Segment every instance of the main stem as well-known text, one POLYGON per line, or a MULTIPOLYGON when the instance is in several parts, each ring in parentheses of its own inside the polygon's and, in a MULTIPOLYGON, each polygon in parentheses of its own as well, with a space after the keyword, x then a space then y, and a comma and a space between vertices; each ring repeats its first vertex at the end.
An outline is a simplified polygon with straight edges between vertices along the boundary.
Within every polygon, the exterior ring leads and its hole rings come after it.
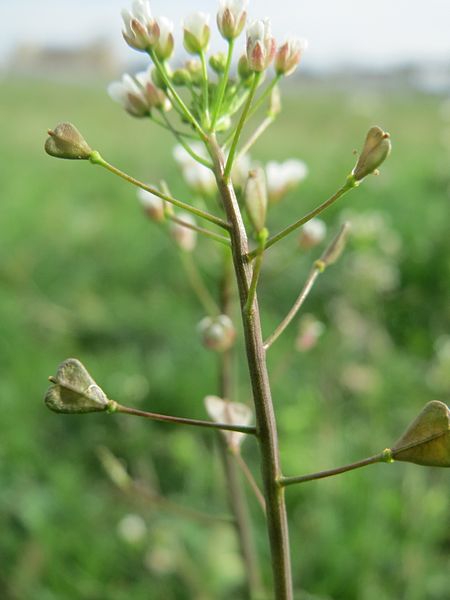
MULTIPOLYGON (((252 599, 258 597, 262 587, 257 554, 256 553, 247 501, 240 478, 238 467, 222 435, 219 435, 219 441, 221 453, 227 484, 227 489, 230 508, 235 519, 236 532, 245 569, 246 582, 245 587, 246 598, 252 599)), ((219 395, 224 399, 232 400, 233 394, 233 351, 232 347, 219 355, 219 395)), ((230 257, 227 252, 224 261, 220 293, 220 305, 221 313, 231 317, 232 307, 232 274, 230 257)))
POLYGON ((264 350, 257 297, 256 294, 250 311, 245 311, 252 275, 252 266, 247 262, 248 244, 246 233, 233 186, 224 173, 224 156, 217 143, 212 135, 209 139, 209 149, 215 165, 215 173, 219 191, 231 228, 232 251, 234 271, 238 286, 246 348, 247 359, 253 395, 261 460, 261 467, 267 511, 267 525, 271 554, 275 596, 276 600, 293 600, 288 529, 284 490, 280 484, 281 472, 278 445, 278 437, 264 350))

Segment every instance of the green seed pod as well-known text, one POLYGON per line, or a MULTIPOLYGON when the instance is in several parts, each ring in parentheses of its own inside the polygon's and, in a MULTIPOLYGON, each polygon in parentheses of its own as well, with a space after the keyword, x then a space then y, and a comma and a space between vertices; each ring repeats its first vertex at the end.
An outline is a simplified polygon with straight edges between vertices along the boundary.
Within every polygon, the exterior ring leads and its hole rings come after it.
POLYGON ((351 173, 356 181, 360 181, 368 175, 377 172, 378 167, 383 163, 390 153, 391 147, 390 135, 377 126, 373 126, 368 132, 363 149, 355 167, 351 173))
POLYGON ((93 152, 81 134, 73 124, 67 122, 58 124, 54 130, 48 130, 49 137, 47 139, 44 146, 46 153, 54 157, 65 159, 88 160, 93 152))

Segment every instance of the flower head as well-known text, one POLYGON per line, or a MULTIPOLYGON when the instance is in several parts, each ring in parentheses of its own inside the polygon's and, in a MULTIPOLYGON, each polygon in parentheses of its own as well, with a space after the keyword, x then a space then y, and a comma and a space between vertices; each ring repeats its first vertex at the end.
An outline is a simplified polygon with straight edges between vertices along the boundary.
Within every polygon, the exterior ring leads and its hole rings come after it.
POLYGON ((303 54, 307 47, 307 41, 291 37, 290 36, 277 50, 275 58, 275 69, 277 74, 287 76, 293 73, 296 67, 299 63, 303 54))
POLYGON ((266 172, 269 201, 272 203, 276 203, 306 177, 308 173, 308 169, 306 165, 303 161, 295 159, 291 159, 282 163, 271 161, 266 165, 266 172))
POLYGON ((112 99, 122 105, 125 110, 133 116, 140 118, 148 116, 152 109, 156 109, 169 110, 171 106, 170 102, 164 92, 153 84, 150 71, 145 71, 137 73, 134 77, 124 73, 121 82, 112 82, 108 87, 108 93, 112 99))
POLYGON ((148 191, 141 189, 137 190, 137 196, 144 210, 151 220, 156 222, 160 222, 164 220, 165 212, 165 203, 162 199, 148 191))
POLYGON ((134 0, 131 10, 123 10, 121 14, 124 24, 123 36, 128 45, 133 48, 138 50, 145 51, 154 46, 157 42, 159 38, 160 32, 158 23, 152 16, 148 0, 134 0))
POLYGON ((302 226, 299 237, 299 245, 302 250, 306 250, 314 247, 321 243, 324 239, 326 235, 327 229, 326 224, 322 220, 317 218, 313 218, 302 226))
POLYGON ((210 16, 202 12, 196 12, 187 17, 183 22, 184 36, 184 45, 187 51, 191 54, 199 54, 207 49, 210 37, 210 29, 209 24, 210 16))
POLYGON ((247 55, 249 67, 252 71, 259 72, 266 70, 272 61, 275 55, 276 47, 275 39, 271 36, 271 28, 270 21, 267 19, 253 22, 247 29, 247 55))
POLYGON ((217 24, 220 32, 223 37, 228 40, 231 40, 238 37, 241 33, 244 27, 247 16, 246 8, 247 10, 248 0, 220 0, 220 6, 217 15, 217 24))
POLYGON ((48 130, 49 137, 47 139, 44 146, 46 153, 56 158, 86 160, 90 158, 92 154, 92 150, 76 127, 70 123, 61 123, 56 126, 54 130, 48 130))

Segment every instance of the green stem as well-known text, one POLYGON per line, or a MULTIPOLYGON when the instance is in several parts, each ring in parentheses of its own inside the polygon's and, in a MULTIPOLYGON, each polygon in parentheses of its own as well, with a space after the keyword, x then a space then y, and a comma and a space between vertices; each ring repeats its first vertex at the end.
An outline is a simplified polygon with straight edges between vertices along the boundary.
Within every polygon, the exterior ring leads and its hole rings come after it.
POLYGON ((156 124, 173 133, 174 135, 179 136, 185 137, 189 139, 195 140, 199 140, 199 136, 195 135, 185 132, 180 131, 175 129, 172 125, 168 126, 165 122, 161 121, 154 116, 154 114, 150 114, 149 118, 156 124))
POLYGON ((229 180, 237 148, 242 130, 249 114, 250 108, 261 78, 261 73, 255 73, 251 88, 247 100, 236 129, 230 150, 224 171, 224 179, 226 182, 229 180))
POLYGON ((253 475, 245 461, 238 450, 238 451, 232 453, 235 459, 254 494, 256 499, 262 510, 265 515, 266 513, 266 506, 264 497, 255 480, 253 475))
POLYGON ((168 214, 167 218, 174 222, 179 224, 186 228, 197 232, 213 240, 229 247, 231 246, 230 239, 224 236, 215 233, 209 230, 188 222, 177 216, 172 214, 168 214))
POLYGON ((205 158, 196 153, 177 131, 173 127, 168 118, 165 112, 161 110, 161 114, 166 123, 168 129, 171 131, 178 141, 190 156, 197 162, 210 169, 214 168, 213 167, 212 163, 205 158))
POLYGON ((125 414, 146 418, 153 420, 183 425, 190 425, 204 428, 225 430, 226 431, 235 431, 247 434, 256 435, 256 428, 251 426, 242 426, 195 419, 165 415, 157 413, 148 412, 124 406, 112 401, 113 405, 110 412, 125 414))
POLYGON ((219 117, 225 93, 226 87, 228 82, 233 52, 234 46, 234 39, 230 39, 228 43, 228 50, 226 63, 225 67, 220 83, 215 103, 211 125, 210 129, 214 132, 217 121, 219 117))
POLYGON ((127 174, 123 172, 109 163, 96 151, 93 151, 90 157, 90 161, 92 164, 99 165, 128 182, 176 206, 227 230, 230 229, 229 225, 222 219, 195 207, 174 198, 161 192, 156 188, 149 186, 127 174))
POLYGON ((220 314, 220 310, 205 284, 193 260, 191 253, 182 252, 180 253, 189 282, 194 292, 208 315, 215 316, 220 314))
POLYGON ((250 118, 255 114, 269 96, 282 77, 282 75, 276 75, 274 78, 261 95, 255 103, 250 112, 248 116, 250 118))
POLYGON ((209 95, 208 84, 209 86, 208 77, 207 65, 206 61, 205 52, 202 50, 199 55, 202 67, 202 87, 203 91, 202 95, 203 103, 203 107, 205 126, 207 130, 209 127, 210 116, 209 111, 209 95))
MULTIPOLYGON (((359 185, 351 178, 349 178, 343 187, 339 189, 336 193, 323 203, 308 213, 303 217, 269 239, 266 244, 266 250, 306 223, 321 213, 343 196, 351 189, 359 185)), ((251 260, 257 256, 257 249, 248 254, 248 259, 251 260)))
POLYGON ((264 120, 258 127, 248 140, 240 150, 236 160, 237 160, 248 152, 254 144, 274 121, 274 116, 267 116, 264 120))
POLYGON ((252 276, 251 280, 247 299, 244 310, 246 314, 250 314, 253 306, 262 265, 263 258, 265 246, 268 234, 268 230, 264 228, 259 234, 259 245, 257 251, 258 252, 254 262, 252 276))
POLYGON ((173 97, 187 119, 197 131, 202 139, 206 141, 207 137, 200 125, 175 89, 171 82, 163 65, 158 58, 153 50, 149 48, 148 52, 165 84, 170 91, 173 97))
POLYGON ((391 462, 391 460, 387 458, 387 453, 384 451, 374 456, 337 468, 314 473, 302 476, 284 477, 280 479, 280 484, 284 487, 295 484, 297 484, 338 475, 346 472, 364 467, 373 464, 384 462, 391 462))

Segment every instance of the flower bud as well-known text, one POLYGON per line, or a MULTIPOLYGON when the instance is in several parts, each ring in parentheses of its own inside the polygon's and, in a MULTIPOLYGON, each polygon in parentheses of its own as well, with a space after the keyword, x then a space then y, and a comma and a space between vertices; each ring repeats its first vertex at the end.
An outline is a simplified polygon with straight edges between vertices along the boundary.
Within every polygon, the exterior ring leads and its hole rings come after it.
POLYGON ((125 29, 122 32, 124 39, 129 46, 137 50, 145 51, 155 46, 159 38, 160 32, 158 23, 152 16, 148 0, 134 0, 131 11, 127 10, 122 10, 122 17, 125 29))
POLYGON ((368 132, 363 149, 356 164, 352 172, 353 179, 358 182, 368 175, 373 173, 377 173, 377 169, 384 161, 388 156, 391 150, 390 134, 385 132, 380 128, 374 125, 368 132))
POLYGON ((136 79, 142 87, 142 95, 146 102, 149 111, 154 110, 152 109, 162 110, 166 112, 170 110, 172 105, 171 105, 170 101, 162 89, 153 84, 149 79, 153 79, 153 73, 145 72, 136 74, 136 79))
POLYGON ((185 252, 191 252, 195 249, 197 241, 197 232, 188 226, 195 226, 196 222, 192 215, 184 212, 176 213, 177 222, 171 222, 170 231, 172 237, 181 250, 185 252))
POLYGON ((241 33, 246 22, 247 14, 246 10, 248 2, 247 0, 220 0, 220 5, 217 17, 217 24, 222 37, 229 41, 238 37, 241 33))
POLYGON ((210 16, 202 12, 198 12, 191 15, 185 19, 183 24, 184 34, 184 45, 186 50, 191 54, 199 54, 206 50, 208 46, 210 37, 209 17, 210 16))
MULTIPOLYGON (((142 118, 150 115, 151 108, 148 101, 141 84, 134 78, 127 74, 124 74, 121 81, 112 82, 107 89, 109 95, 113 100, 121 105, 130 115, 138 118, 142 118)), ((146 75, 146 72, 141 75, 146 75)))
POLYGON ((254 73, 250 67, 248 59, 246 53, 239 58, 238 64, 238 74, 241 79, 245 82, 247 82, 253 77, 254 73))
POLYGON ((307 47, 307 43, 306 40, 301 40, 290 37, 284 42, 284 44, 278 48, 275 58, 275 70, 278 75, 288 76, 293 73, 296 67, 299 63, 303 54, 307 47))
POLYGON ((50 410, 61 413, 82 413, 106 411, 110 408, 113 402, 109 400, 101 388, 97 385, 81 362, 73 358, 69 358, 59 365, 56 375, 48 378, 53 384, 48 390, 45 397, 45 403, 50 410))
POLYGON ((285 195, 299 184, 308 175, 308 169, 305 163, 300 160, 292 159, 282 163, 278 163, 274 161, 270 161, 266 166, 266 172, 269 202, 273 204, 279 202, 285 195))
MULTIPOLYGON (((154 84, 154 85, 162 90, 166 91, 167 87, 167 86, 160 72, 157 68, 153 68, 151 71, 151 80, 154 84)), ((172 73, 169 65, 166 65, 165 69, 166 69, 167 76, 170 78, 172 77, 172 73)))
POLYGON ((218 52, 210 57, 209 63, 214 72, 218 74, 222 74, 225 70, 227 59, 226 55, 222 52, 218 52))
POLYGON ((232 320, 226 315, 220 315, 216 317, 206 317, 199 322, 198 326, 198 330, 201 336, 203 345, 209 349, 218 352, 223 352, 229 349, 234 344, 236 333, 232 320))
POLYGON ((137 192, 137 196, 145 212, 149 217, 152 220, 156 222, 160 222, 164 221, 165 217, 165 204, 164 200, 153 194, 140 188, 137 192))
POLYGON ((323 334, 325 327, 323 323, 316 319, 316 317, 310 314, 306 314, 300 319, 298 333, 295 343, 295 347, 298 352, 306 352, 315 347, 321 335, 323 334))
POLYGON ((450 410, 443 402, 433 401, 427 404, 391 450, 391 455, 395 460, 404 461, 426 466, 450 467, 450 410))
POLYGON ((174 48, 173 23, 168 19, 164 17, 159 17, 155 20, 159 29, 159 37, 155 47, 155 52, 160 61, 168 60, 172 56, 174 48))
POLYGON ((185 66, 191 76, 191 80, 194 85, 201 85, 203 77, 202 74, 202 65, 200 61, 196 59, 193 59, 186 61, 185 66))
POLYGON ((313 219, 305 223, 301 229, 299 237, 299 245, 302 250, 307 250, 312 248, 316 246, 321 243, 324 239, 326 235, 327 228, 325 223, 321 219, 313 218, 313 219))
MULTIPOLYGON (((216 396, 207 396, 204 400, 205 407, 208 414, 213 422, 231 425, 241 425, 246 426, 251 424, 253 418, 253 414, 251 408, 244 404, 225 400, 216 396)), ((231 450, 238 452, 241 444, 245 438, 247 434, 240 432, 222 430, 222 434, 231 450)))
POLYGON ((59 123, 54 130, 48 130, 49 137, 46 140, 44 148, 47 153, 54 157, 66 159, 71 159, 88 160, 92 154, 92 150, 76 127, 70 123, 59 123))
POLYGON ((192 79, 188 69, 184 68, 179 68, 174 71, 172 77, 172 83, 176 86, 184 86, 188 85, 192 83, 192 79))
POLYGON ((245 204, 247 213, 254 228, 257 233, 261 232, 264 228, 266 219, 267 207, 268 198, 267 197, 266 182, 264 172, 262 168, 257 168, 250 171, 249 174, 245 190, 245 204))
POLYGON ((253 22, 251 26, 247 30, 247 56, 250 69, 255 72, 261 72, 267 69, 274 57, 276 49, 275 39, 271 36, 271 26, 268 19, 253 22))

